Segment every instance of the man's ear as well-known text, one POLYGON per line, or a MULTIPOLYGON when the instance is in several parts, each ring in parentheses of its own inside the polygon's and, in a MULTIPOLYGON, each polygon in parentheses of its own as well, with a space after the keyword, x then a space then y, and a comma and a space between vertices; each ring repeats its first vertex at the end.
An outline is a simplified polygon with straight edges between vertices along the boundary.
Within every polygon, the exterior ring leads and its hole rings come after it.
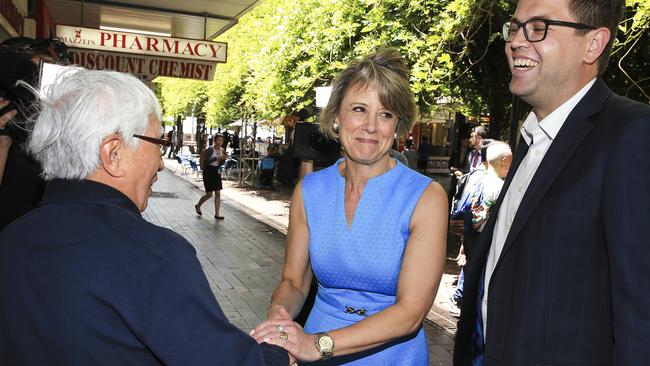
POLYGON ((101 143, 100 148, 100 158, 103 169, 107 174, 115 178, 122 177, 123 175, 123 170, 120 161, 120 154, 124 149, 124 142, 119 134, 114 133, 104 138, 101 143))
POLYGON ((585 55, 584 61, 588 64, 593 64, 597 62, 604 50, 611 37, 611 33, 609 29, 605 27, 602 27, 590 32, 589 37, 589 41, 585 55))

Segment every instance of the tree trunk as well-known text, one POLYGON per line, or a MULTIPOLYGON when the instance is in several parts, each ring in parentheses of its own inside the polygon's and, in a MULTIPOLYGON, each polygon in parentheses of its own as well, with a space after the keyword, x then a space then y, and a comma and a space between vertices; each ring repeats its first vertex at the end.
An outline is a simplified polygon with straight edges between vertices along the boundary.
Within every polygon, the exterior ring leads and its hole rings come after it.
POLYGON ((174 148, 174 155, 178 155, 183 145, 183 123, 182 116, 178 115, 175 122, 177 134, 176 132, 176 140, 174 148))

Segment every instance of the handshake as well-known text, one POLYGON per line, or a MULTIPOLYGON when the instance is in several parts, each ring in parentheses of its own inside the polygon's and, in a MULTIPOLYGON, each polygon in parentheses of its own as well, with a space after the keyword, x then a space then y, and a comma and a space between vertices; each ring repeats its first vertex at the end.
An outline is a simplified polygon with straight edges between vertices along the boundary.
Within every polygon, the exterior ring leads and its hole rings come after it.
POLYGON ((278 304, 270 306, 268 320, 262 322, 253 329, 249 334, 259 343, 266 343, 278 346, 283 348, 289 352, 290 360, 290 365, 296 365, 297 361, 310 362, 333 356, 334 344, 330 337, 326 333, 312 334, 307 334, 299 324, 293 321, 291 316, 284 306, 278 304))

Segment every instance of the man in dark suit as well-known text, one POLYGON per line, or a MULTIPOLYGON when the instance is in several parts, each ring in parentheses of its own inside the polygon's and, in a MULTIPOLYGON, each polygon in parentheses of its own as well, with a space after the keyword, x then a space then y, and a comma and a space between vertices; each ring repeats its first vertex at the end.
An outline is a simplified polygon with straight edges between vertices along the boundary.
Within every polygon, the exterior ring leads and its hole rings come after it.
POLYGON ((483 162, 481 155, 481 149, 483 140, 487 138, 487 130, 482 126, 476 126, 471 131, 469 139, 469 143, 472 148, 467 154, 465 160, 466 160, 464 173, 468 173, 480 166, 483 162))
POLYGON ((152 186, 163 167, 159 146, 168 142, 161 139, 160 108, 153 91, 129 74, 81 69, 58 80, 50 89, 27 146, 42 166, 48 184, 40 206, 7 226, 0 235, 0 365, 263 365, 289 365, 287 351, 267 344, 261 345, 229 322, 216 301, 190 243, 171 230, 153 225, 142 218, 152 186))
POLYGON ((598 76, 605 70, 624 4, 623 0, 520 0, 512 20, 504 26, 505 49, 512 76, 509 89, 533 107, 523 126, 513 165, 490 218, 475 248, 474 260, 466 271, 464 301, 455 344, 454 361, 455 366, 484 365, 522 366, 531 365, 648 365, 650 361, 650 267, 647 262, 650 251, 646 230, 650 221, 650 155, 647 151, 647 139, 650 134, 650 107, 613 94, 598 76))

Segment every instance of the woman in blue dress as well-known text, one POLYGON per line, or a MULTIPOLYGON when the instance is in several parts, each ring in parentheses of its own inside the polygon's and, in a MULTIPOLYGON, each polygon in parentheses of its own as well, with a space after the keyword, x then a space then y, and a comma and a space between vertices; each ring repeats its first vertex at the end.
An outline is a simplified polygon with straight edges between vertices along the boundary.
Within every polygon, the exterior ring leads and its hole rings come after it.
POLYGON ((445 191, 436 183, 388 156, 395 135, 406 135, 412 128, 417 114, 414 98, 409 85, 409 69, 401 57, 395 50, 380 50, 347 67, 334 82, 331 97, 321 116, 321 130, 341 142, 344 156, 330 167, 308 175, 297 185, 292 198, 284 268, 281 281, 272 296, 268 319, 253 330, 252 335, 260 342, 268 342, 285 348, 299 361, 319 361, 323 364, 342 365, 428 365, 428 352, 422 322, 431 306, 439 285, 445 258, 447 223, 447 200, 445 191), (313 274, 318 282, 317 296, 304 329, 290 320, 300 312, 309 290, 313 274))

